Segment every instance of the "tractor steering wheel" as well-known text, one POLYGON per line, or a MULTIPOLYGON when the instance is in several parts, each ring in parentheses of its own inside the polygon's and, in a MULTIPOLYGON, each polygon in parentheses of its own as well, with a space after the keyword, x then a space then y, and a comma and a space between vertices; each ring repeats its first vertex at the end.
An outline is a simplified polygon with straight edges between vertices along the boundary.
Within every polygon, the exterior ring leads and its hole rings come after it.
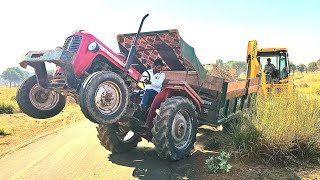
POLYGON ((150 82, 151 78, 151 76, 149 72, 147 71, 149 70, 146 70, 147 74, 147 77, 146 75, 142 75, 142 77, 145 77, 144 81, 142 81, 140 80, 139 82, 143 83, 143 87, 145 88, 146 82, 150 82))

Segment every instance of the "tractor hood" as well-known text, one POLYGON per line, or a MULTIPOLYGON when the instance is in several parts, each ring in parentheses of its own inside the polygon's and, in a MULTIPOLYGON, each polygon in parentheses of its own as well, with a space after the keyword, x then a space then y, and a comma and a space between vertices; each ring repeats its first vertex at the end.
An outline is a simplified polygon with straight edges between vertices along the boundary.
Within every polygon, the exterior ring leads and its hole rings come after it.
MULTIPOLYGON (((145 32, 141 33, 138 41, 136 45, 136 52, 135 56, 133 60, 133 64, 138 64, 148 69, 152 68, 153 60, 158 58, 162 59, 165 64, 164 70, 179 71, 183 71, 187 70, 192 71, 196 71, 199 78, 203 81, 205 80, 207 71, 204 68, 197 57, 195 53, 194 48, 187 44, 180 36, 177 30, 164 30, 160 31, 145 32)), ((136 33, 130 34, 119 34, 117 37, 118 44, 121 52, 127 54, 128 54, 133 43, 134 42, 136 33)))

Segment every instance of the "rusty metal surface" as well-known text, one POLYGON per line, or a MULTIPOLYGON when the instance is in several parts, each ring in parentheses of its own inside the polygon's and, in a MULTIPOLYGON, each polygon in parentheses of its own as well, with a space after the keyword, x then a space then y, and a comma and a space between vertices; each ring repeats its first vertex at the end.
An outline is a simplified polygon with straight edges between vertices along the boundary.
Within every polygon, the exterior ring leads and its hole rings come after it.
POLYGON ((20 66, 24 68, 26 68, 28 64, 32 63, 43 62, 50 62, 59 64, 64 63, 70 62, 71 63, 76 53, 75 52, 65 51, 61 49, 57 49, 59 50, 55 50, 37 51, 29 51, 22 59, 20 63, 20 66))

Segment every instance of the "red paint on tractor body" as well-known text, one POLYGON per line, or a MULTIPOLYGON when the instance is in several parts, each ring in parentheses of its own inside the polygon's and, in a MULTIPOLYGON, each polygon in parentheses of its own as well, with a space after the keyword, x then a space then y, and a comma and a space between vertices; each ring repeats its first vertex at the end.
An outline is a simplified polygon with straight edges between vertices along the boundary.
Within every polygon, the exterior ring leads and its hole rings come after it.
POLYGON ((196 106, 196 109, 199 113, 201 110, 201 104, 203 104, 203 100, 202 99, 190 86, 187 82, 183 81, 169 81, 167 86, 156 96, 149 110, 146 122, 146 125, 150 128, 154 127, 153 126, 153 120, 156 116, 156 110, 160 108, 161 104, 162 103, 168 98, 172 97, 173 96, 181 96, 190 98, 196 106))
MULTIPOLYGON (((73 60, 72 64, 74 72, 77 78, 80 78, 83 74, 90 66, 92 62, 96 56, 101 55, 107 59, 110 63, 117 67, 120 71, 124 71, 124 66, 126 62, 93 35, 82 31, 83 32, 77 32, 72 35, 75 36, 81 36, 82 38, 81 43, 80 45, 77 53, 73 60), (97 42, 99 45, 99 50, 96 52, 89 51, 88 48, 89 44, 93 42, 97 42)), ((133 68, 131 67, 128 72, 128 75, 136 81, 137 81, 141 78, 141 74, 133 68)))

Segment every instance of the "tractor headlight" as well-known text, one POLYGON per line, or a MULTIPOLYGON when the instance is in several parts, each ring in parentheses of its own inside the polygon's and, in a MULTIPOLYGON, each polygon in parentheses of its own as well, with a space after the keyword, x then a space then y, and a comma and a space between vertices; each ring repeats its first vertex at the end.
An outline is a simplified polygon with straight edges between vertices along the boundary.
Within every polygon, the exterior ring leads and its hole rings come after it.
POLYGON ((99 50, 99 46, 97 42, 93 42, 89 44, 88 49, 89 51, 93 52, 97 52, 99 50))

